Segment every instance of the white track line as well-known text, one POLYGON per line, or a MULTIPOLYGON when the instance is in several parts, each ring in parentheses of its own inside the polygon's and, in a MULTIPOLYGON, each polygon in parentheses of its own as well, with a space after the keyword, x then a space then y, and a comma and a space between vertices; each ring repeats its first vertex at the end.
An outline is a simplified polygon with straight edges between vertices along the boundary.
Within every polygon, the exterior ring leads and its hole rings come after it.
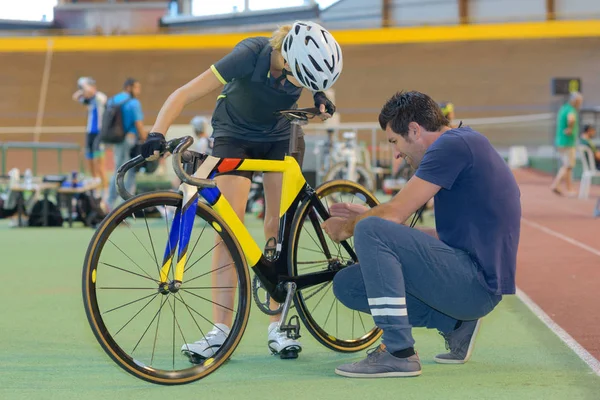
POLYGON ((573 245, 581 248, 595 255, 600 257, 600 250, 594 248, 587 245, 568 236, 562 234, 544 226, 537 223, 529 220, 525 218, 522 218, 522 222, 543 232, 567 242, 573 245))
POLYGON ((584 348, 571 336, 562 328, 557 324, 534 302, 522 291, 517 288, 516 294, 521 301, 553 332, 590 367, 594 374, 600 377, 600 362, 584 348))
MULTIPOLYGON (((522 302, 553 332, 572 350, 591 368, 594 374, 600 376, 600 362, 584 348, 579 343, 554 321, 534 302, 524 292, 517 288, 517 295, 522 302)), ((600 257, 600 251, 576 240, 530 220, 522 217, 524 223, 549 235, 556 237, 573 245, 581 248, 595 255, 600 257)))

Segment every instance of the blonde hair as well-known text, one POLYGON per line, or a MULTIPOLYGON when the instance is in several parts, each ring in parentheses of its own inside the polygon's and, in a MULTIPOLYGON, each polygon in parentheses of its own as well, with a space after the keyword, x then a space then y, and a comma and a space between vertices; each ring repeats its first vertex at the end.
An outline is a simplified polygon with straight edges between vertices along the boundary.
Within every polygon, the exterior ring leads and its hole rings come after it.
POLYGON ((285 38, 290 31, 292 27, 292 25, 282 25, 284 26, 279 26, 273 33, 269 41, 272 48, 277 51, 281 50, 282 45, 285 38))

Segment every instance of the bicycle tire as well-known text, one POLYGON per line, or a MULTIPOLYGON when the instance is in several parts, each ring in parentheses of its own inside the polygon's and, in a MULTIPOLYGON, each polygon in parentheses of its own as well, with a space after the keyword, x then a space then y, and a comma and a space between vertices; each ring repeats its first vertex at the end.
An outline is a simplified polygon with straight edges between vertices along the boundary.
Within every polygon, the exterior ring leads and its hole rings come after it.
MULTIPOLYGON (((374 328, 361 337, 348 339, 341 339, 328 332, 316 322, 308 306, 306 301, 312 297, 314 293, 306 298, 299 292, 296 292, 294 299, 294 304, 300 318, 307 329, 315 339, 328 348, 340 352, 356 352, 364 349, 372 345, 379 339, 383 332, 373 324, 374 328)), ((296 212, 292 224, 291 233, 291 239, 289 244, 288 263, 289 272, 291 276, 298 276, 297 257, 299 245, 299 237, 302 230, 302 224, 308 213, 313 207, 309 201, 300 205, 296 212)), ((337 189, 353 193, 360 193, 366 200, 370 207, 374 207, 379 203, 375 197, 362 186, 350 181, 342 180, 335 180, 323 184, 316 188, 317 195, 320 198, 337 189)))
POLYGON ((193 365, 183 370, 173 371, 156 369, 142 364, 122 349, 115 340, 105 325, 98 305, 96 293, 96 273, 100 256, 104 246, 120 222, 137 211, 153 206, 165 206, 182 207, 182 194, 170 191, 160 191, 137 195, 121 204, 103 220, 90 241, 84 262, 82 278, 82 292, 85 311, 91 328, 100 345, 110 358, 120 367, 137 378, 156 384, 175 385, 191 383, 207 376, 219 368, 232 354, 241 340, 248 322, 251 302, 250 281, 246 260, 232 231, 212 209, 202 202, 197 202, 196 221, 200 218, 218 231, 231 255, 237 273, 239 291, 237 298, 239 312, 234 319, 228 339, 214 357, 205 361, 204 365, 193 365))

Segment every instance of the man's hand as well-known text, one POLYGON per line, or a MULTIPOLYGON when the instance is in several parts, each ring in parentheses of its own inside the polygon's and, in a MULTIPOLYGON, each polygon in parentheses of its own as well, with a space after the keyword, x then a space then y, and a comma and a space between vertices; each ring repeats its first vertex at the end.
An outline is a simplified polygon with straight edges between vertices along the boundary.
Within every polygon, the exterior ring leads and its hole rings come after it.
POLYGON ((368 211, 370 208, 366 206, 358 204, 346 203, 335 203, 329 207, 329 210, 331 217, 337 217, 345 219, 353 218, 368 211))
POLYGON ((572 129, 570 128, 565 128, 564 131, 565 135, 571 135, 572 133, 572 129))
POLYGON ((353 232, 347 228, 351 226, 346 219, 341 218, 337 217, 331 217, 324 222, 321 226, 328 235, 334 242, 338 243, 342 241, 351 237, 353 234, 353 232))

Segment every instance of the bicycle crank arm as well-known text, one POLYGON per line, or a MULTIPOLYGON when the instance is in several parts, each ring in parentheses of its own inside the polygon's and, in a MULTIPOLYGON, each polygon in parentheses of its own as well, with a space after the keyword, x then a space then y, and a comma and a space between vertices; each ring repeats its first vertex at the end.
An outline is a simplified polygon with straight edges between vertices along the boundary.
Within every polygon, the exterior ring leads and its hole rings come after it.
POLYGON ((296 291, 296 284, 293 282, 286 282, 285 284, 287 292, 285 301, 283 305, 281 313, 281 317, 279 321, 277 329, 281 329, 283 325, 285 325, 286 318, 290 308, 293 297, 296 291))

